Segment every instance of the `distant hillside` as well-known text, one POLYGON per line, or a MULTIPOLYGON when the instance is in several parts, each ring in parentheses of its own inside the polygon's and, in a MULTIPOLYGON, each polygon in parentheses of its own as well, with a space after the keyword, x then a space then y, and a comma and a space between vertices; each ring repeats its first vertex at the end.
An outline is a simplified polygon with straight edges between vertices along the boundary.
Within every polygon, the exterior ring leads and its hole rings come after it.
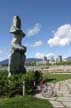
MULTIPOLYGON (((32 62, 38 62, 42 61, 42 59, 32 58, 27 58, 26 61, 27 63, 32 62)), ((0 65, 4 65, 8 64, 8 59, 6 59, 2 61, 1 60, 0 65)))
POLYGON ((71 61, 71 56, 69 57, 65 58, 69 61, 71 61))
POLYGON ((27 57, 26 62, 38 62, 42 61, 42 59, 34 58, 28 58, 27 57))
POLYGON ((7 65, 8 63, 8 59, 6 59, 2 61, 1 60, 0 65, 7 65))

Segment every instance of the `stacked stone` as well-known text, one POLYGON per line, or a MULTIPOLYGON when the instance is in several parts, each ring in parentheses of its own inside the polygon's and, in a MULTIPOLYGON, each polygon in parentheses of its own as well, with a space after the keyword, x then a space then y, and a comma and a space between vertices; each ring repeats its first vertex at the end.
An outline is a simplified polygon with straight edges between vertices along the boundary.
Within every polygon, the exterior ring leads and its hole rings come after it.
POLYGON ((11 46, 11 50, 10 55, 8 68, 9 74, 9 76, 14 74, 25 73, 26 71, 25 67, 24 66, 25 58, 26 58, 25 54, 26 50, 26 47, 21 45, 22 38, 26 35, 25 34, 21 29, 21 21, 19 17, 20 16, 14 16, 13 21, 13 25, 11 26, 10 33, 14 34, 14 38, 12 39, 11 46))

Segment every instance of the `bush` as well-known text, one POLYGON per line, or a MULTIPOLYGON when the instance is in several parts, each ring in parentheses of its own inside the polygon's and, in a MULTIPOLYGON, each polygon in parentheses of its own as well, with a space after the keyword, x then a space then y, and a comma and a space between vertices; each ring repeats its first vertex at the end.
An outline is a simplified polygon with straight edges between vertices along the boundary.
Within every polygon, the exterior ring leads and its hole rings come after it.
POLYGON ((4 70, 0 71, 0 96, 5 95, 6 91, 7 91, 8 83, 8 72, 6 70, 2 71, 4 70))
POLYGON ((23 84, 22 86, 23 82, 24 81, 25 81, 26 93, 27 94, 31 94, 33 92, 34 86, 34 81, 36 85, 40 83, 40 80, 42 80, 42 73, 39 71, 35 71, 29 72, 25 74, 20 74, 12 75, 12 76, 8 78, 8 72, 6 71, 1 71, 0 74, 0 96, 3 96, 12 97, 16 95, 22 95, 22 90, 23 92, 22 88, 23 84))
POLYGON ((4 70, 0 71, 0 98, 1 96, 4 97, 2 96, 11 97, 17 94, 21 94, 22 96, 22 83, 23 79, 22 78, 22 74, 16 75, 14 75, 10 77, 8 77, 8 71, 5 70, 3 71, 4 70))
POLYGON ((34 73, 34 77, 36 84, 39 84, 42 79, 43 79, 43 75, 42 75, 41 71, 35 71, 34 73))
POLYGON ((20 75, 17 74, 15 75, 14 75, 9 78, 8 89, 8 96, 11 97, 15 96, 16 95, 22 95, 22 85, 23 79, 22 78, 22 74, 18 74, 20 75))
POLYGON ((33 72, 28 72, 27 75, 26 73, 24 78, 26 89, 26 93, 29 94, 33 92, 34 86, 34 81, 36 86, 37 85, 41 82, 39 81, 42 80, 42 73, 39 71, 31 71, 33 72))

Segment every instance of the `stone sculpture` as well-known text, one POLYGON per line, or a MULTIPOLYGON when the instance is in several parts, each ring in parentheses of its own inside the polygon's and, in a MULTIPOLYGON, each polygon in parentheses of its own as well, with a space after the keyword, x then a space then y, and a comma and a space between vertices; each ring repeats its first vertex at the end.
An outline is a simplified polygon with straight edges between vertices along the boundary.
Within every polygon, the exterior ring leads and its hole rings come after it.
POLYGON ((26 35, 24 33, 21 29, 21 21, 19 17, 20 16, 14 16, 13 20, 13 24, 10 29, 10 33, 14 34, 14 38, 12 39, 11 46, 11 50, 9 60, 8 70, 9 72, 9 76, 14 74, 25 73, 26 71, 25 67, 24 66, 25 58, 26 58, 25 54, 26 50, 26 47, 21 45, 22 38, 26 35))

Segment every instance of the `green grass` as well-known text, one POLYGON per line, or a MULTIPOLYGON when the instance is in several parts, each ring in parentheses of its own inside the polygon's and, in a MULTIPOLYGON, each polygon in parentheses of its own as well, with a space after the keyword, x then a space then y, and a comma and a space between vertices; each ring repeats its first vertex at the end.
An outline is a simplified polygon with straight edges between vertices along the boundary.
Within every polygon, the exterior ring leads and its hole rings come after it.
POLYGON ((59 81, 68 80, 66 79, 71 79, 71 74, 44 74, 44 76, 47 80, 49 82, 54 82, 54 83, 59 81))
POLYGON ((35 98, 31 96, 17 96, 19 97, 10 98, 0 99, 0 108, 53 108, 51 104, 50 104, 48 100, 40 99, 35 98))

